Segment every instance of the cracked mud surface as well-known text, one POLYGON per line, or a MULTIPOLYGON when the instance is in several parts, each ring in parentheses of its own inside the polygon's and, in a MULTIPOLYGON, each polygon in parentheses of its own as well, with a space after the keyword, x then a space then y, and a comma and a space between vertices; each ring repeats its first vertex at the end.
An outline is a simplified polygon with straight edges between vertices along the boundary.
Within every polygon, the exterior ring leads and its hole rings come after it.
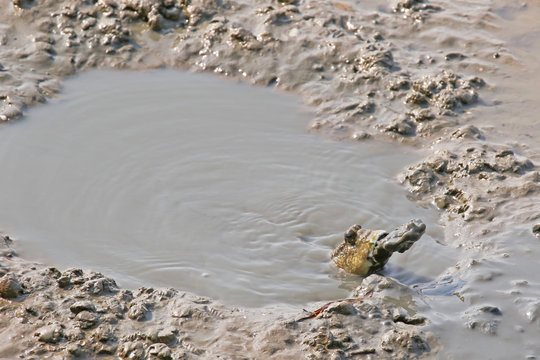
MULTIPOLYGON (((430 287, 416 290, 376 274, 365 279, 353 296, 372 295, 361 302, 332 304, 314 320, 295 322, 303 313, 298 309, 235 309, 180 290, 143 288, 136 292, 118 289, 114 281, 97 273, 75 269, 60 270, 16 257, 9 237, 4 238, 0 284, 0 357, 29 359, 118 357, 135 359, 218 358, 409 358, 497 356, 504 349, 517 357, 540 356, 536 342, 540 310, 540 290, 534 275, 540 219, 539 199, 540 177, 535 163, 539 158, 537 125, 529 132, 530 141, 511 131, 507 133, 497 118, 492 125, 482 116, 500 111, 511 114, 514 103, 505 100, 503 79, 509 73, 523 71, 519 53, 498 38, 507 18, 519 18, 524 8, 499 6, 496 2, 397 1, 381 4, 370 2, 363 8, 354 2, 296 1, 123 0, 71 1, 0 0, 0 32, 0 119, 7 124, 23 116, 27 107, 43 103, 60 91, 63 78, 91 68, 138 69, 165 67, 212 72, 259 86, 272 86, 298 94, 318 113, 310 128, 337 139, 395 141, 426 150, 426 158, 405 168, 399 177, 413 200, 440 212, 447 246, 463 249, 460 261, 430 287), (460 350, 456 347, 466 339, 476 342, 460 350)), ((537 15, 539 6, 531 1, 525 4, 537 15)))

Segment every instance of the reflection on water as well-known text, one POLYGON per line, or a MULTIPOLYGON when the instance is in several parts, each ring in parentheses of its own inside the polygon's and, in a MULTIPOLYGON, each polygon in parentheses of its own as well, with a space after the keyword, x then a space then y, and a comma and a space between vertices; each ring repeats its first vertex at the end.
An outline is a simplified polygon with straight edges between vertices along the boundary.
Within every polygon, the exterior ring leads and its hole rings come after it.
POLYGON ((358 284, 359 277, 349 278, 351 284, 341 288, 338 274, 329 261, 329 252, 341 239, 343 231, 354 222, 368 227, 390 229, 412 218, 421 218, 428 224, 428 234, 407 253, 397 255, 390 262, 431 280, 454 262, 445 256, 434 261, 425 261, 442 248, 434 239, 440 236, 434 214, 409 202, 393 179, 398 170, 416 158, 411 152, 395 146, 371 143, 332 143, 304 131, 309 117, 294 100, 266 89, 258 89, 224 81, 214 77, 163 70, 145 73, 90 72, 68 81, 62 96, 48 105, 32 109, 26 120, 0 130, 1 156, 5 176, 0 178, 0 218, 3 229, 18 236, 21 255, 54 264, 90 268, 115 277, 122 286, 173 286, 216 298, 226 303, 255 306, 277 303, 293 304, 343 297, 358 284))

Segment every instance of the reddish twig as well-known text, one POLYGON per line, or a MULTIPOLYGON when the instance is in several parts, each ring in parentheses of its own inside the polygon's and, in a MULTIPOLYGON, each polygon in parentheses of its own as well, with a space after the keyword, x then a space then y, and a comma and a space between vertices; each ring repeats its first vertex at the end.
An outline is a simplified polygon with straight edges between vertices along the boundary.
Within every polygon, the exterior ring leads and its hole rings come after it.
POLYGON ((350 299, 351 298, 335 300, 328 303, 327 303, 321 307, 310 313, 306 316, 296 320, 298 322, 313 318, 319 315, 331 305, 335 303, 342 302, 347 302, 352 304, 355 303, 360 302, 367 298, 371 297, 372 293, 373 292, 369 292, 366 296, 360 298, 356 298, 350 299))

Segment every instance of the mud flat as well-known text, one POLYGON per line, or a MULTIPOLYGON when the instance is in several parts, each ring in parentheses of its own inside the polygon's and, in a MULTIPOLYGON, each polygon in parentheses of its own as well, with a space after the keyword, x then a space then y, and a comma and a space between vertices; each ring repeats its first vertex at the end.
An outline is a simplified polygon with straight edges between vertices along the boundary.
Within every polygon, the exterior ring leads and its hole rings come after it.
MULTIPOLYGON (((354 2, 298 1, 153 1, 107 0, 94 2, 2 0, 0 19, 0 118, 7 124, 21 117, 27 107, 43 103, 60 91, 63 78, 91 68, 138 69, 165 67, 211 72, 261 86, 271 86, 299 94, 317 113, 311 128, 336 139, 394 141, 425 150, 425 159, 402 170, 400 177, 412 200, 439 211, 447 247, 461 249, 459 261, 429 285, 414 288, 377 274, 366 278, 352 294, 364 300, 334 303, 315 318, 299 322, 303 311, 293 308, 233 308, 180 290, 140 288, 137 292, 119 289, 114 280, 89 270, 58 269, 17 257, 8 233, 3 237, 0 288, 0 357, 25 359, 118 357, 135 359, 216 358, 499 358, 536 358, 539 354, 540 285, 537 279, 540 223, 539 174, 533 161, 538 159, 538 126, 533 126, 524 138, 519 131, 504 131, 516 118, 525 123, 535 120, 533 110, 520 117, 520 106, 535 106, 534 96, 505 92, 510 83, 518 90, 519 76, 527 77, 527 60, 509 43, 521 34, 506 34, 503 27, 529 19, 523 14, 538 14, 538 4, 532 1, 513 7, 490 2, 402 1, 364 5, 354 2), (508 113, 509 120, 499 117, 491 123, 487 114, 508 113)), ((324 304, 309 304, 310 311, 324 304)), ((532 37, 525 28, 522 36, 532 37)))

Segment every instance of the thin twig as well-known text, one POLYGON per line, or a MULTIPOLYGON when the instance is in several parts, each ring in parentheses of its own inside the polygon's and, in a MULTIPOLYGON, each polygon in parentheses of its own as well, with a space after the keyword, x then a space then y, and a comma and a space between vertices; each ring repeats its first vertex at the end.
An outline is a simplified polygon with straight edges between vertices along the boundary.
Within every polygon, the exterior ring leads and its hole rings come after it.
POLYGON ((355 298, 351 299, 351 298, 335 300, 328 303, 327 303, 321 307, 310 313, 306 316, 296 320, 298 322, 313 318, 319 315, 331 305, 335 303, 342 302, 347 302, 352 304, 355 303, 360 302, 367 298, 371 297, 372 293, 373 292, 369 292, 366 296, 359 298, 355 298))

